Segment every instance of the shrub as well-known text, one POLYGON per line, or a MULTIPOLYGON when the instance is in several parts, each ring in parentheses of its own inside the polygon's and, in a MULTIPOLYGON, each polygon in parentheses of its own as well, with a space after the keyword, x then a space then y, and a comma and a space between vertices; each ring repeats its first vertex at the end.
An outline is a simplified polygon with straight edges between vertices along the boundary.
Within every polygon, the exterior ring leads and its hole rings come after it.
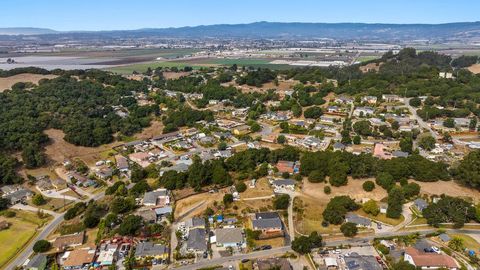
POLYGON ((324 193, 326 194, 330 194, 331 192, 331 187, 329 186, 325 186, 324 189, 324 193))
POLYGON ((364 190, 368 192, 372 191, 375 187, 375 185, 373 181, 365 181, 362 186, 364 190))
POLYGON ((341 232, 347 237, 352 237, 356 235, 358 231, 356 224, 349 222, 342 224, 340 228, 341 232))
POLYGON ((290 196, 286 194, 281 194, 283 195, 278 196, 274 199, 273 204, 275 209, 287 209, 290 201, 290 196))
POLYGON ((235 189, 240 193, 242 193, 242 192, 246 191, 247 187, 245 183, 244 182, 240 182, 235 185, 235 189))
POLYGON ((37 253, 46 252, 51 248, 51 243, 49 241, 45 240, 40 240, 36 242, 33 247, 33 251, 37 253))

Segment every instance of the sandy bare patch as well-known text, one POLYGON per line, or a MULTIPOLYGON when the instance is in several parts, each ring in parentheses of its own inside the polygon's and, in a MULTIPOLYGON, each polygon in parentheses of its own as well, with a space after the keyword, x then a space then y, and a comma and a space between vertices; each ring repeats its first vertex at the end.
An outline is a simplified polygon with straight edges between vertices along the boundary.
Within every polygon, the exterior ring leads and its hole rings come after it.
POLYGON ((469 67, 468 68, 469 71, 475 74, 479 74, 480 72, 480 64, 475 64, 469 67))
POLYGON ((143 129, 143 131, 134 135, 135 138, 138 139, 149 139, 155 136, 162 134, 163 127, 164 127, 163 123, 159 120, 154 120, 149 124, 152 124, 148 127, 143 129))
POLYGON ((427 182, 420 182, 416 181, 421 187, 421 192, 430 195, 439 195, 443 194, 455 197, 468 197, 472 198, 476 202, 480 202, 480 192, 477 190, 463 186, 459 184, 454 181, 449 181, 427 182))
POLYGON ((9 89, 15 84, 19 82, 30 82, 36 84, 42 79, 52 79, 58 77, 55 75, 45 75, 35 74, 25 73, 23 74, 19 74, 12 76, 4 78, 0 78, 0 92, 2 92, 8 89, 9 89))
POLYGON ((340 187, 335 187, 331 186, 332 192, 328 195, 324 193, 323 189, 326 184, 322 183, 311 183, 307 180, 303 181, 302 193, 310 197, 314 198, 320 202, 327 203, 332 197, 346 195, 360 202, 364 198, 369 198, 374 200, 379 201, 387 196, 387 192, 382 188, 377 186, 373 191, 367 192, 363 190, 362 185, 366 180, 370 180, 374 181, 374 179, 367 179, 363 180, 349 178, 348 185, 340 187))
POLYGON ((201 206, 197 208, 186 216, 185 218, 190 217, 197 216, 203 214, 206 209, 209 205, 213 204, 214 200, 215 201, 221 202, 224 194, 223 192, 218 192, 216 193, 203 193, 191 196, 180 200, 176 202, 175 213, 175 217, 181 216, 187 212, 191 209, 203 202, 205 202, 201 206))
POLYGON ((99 160, 103 158, 101 154, 103 152, 111 150, 115 146, 122 144, 122 142, 116 142, 109 144, 104 145, 97 147, 90 147, 76 146, 67 142, 63 139, 64 137, 64 132, 60 130, 54 129, 50 129, 43 131, 50 137, 50 142, 45 148, 45 152, 49 158, 57 163, 62 163, 65 159, 69 159, 78 158, 84 161, 87 165, 91 166, 95 164, 99 160))
POLYGON ((184 76, 187 76, 191 73, 189 72, 163 72, 163 77, 164 75, 165 79, 177 79, 184 76))

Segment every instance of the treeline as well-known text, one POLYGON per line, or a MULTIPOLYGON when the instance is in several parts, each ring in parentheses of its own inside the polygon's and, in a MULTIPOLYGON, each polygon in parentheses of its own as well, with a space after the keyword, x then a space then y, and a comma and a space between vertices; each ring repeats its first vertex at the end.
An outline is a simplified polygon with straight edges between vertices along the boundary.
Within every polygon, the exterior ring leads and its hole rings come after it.
POLYGON ((65 140, 76 145, 87 146, 96 146, 111 142, 114 134, 118 132, 125 135, 130 135, 149 125, 151 113, 159 114, 159 109, 157 105, 147 106, 138 106, 135 100, 132 96, 132 92, 142 92, 147 90, 146 84, 142 82, 132 81, 101 71, 92 70, 88 71, 69 71, 57 78, 49 80, 41 80, 39 85, 28 91, 18 88, 0 93, 0 151, 23 150, 22 156, 26 165, 30 167, 35 167, 43 165, 46 158, 41 154, 42 146, 48 141, 48 137, 42 132, 46 129, 53 128, 64 130, 65 140), (111 106, 125 106, 129 113, 128 117, 122 118, 116 114, 111 106), (73 78, 74 73, 79 79, 73 78))
POLYGON ((241 76, 236 79, 236 81, 239 85, 248 84, 246 85, 260 87, 264 84, 272 81, 276 79, 276 73, 273 71, 269 69, 265 68, 265 69, 260 68, 256 69, 258 70, 248 71, 246 75, 241 76))
POLYGON ((22 178, 16 173, 16 170, 20 164, 16 159, 5 154, 1 153, 0 154, 0 184, 5 185, 20 183, 22 182, 22 178))
POLYGON ((321 182, 325 181, 325 177, 329 176, 330 185, 337 186, 346 185, 348 181, 347 176, 351 176, 354 178, 360 178, 373 177, 382 173, 390 175, 397 181, 404 179, 413 178, 419 181, 430 181, 447 180, 451 177, 447 169, 447 165, 442 163, 430 161, 419 155, 413 154, 406 158, 398 158, 387 160, 381 160, 374 157, 370 154, 363 154, 357 155, 347 152, 342 152, 321 151, 317 152, 306 152, 302 154, 300 172, 303 176, 307 176, 310 182, 321 182))
MULTIPOLYGON (((454 71, 455 80, 440 78, 438 72, 453 72, 453 68, 461 67, 471 63, 476 59, 467 56, 458 58, 453 60, 448 56, 428 51, 417 53, 413 48, 405 48, 397 54, 388 52, 381 58, 370 62, 379 65, 379 72, 362 73, 359 68, 360 64, 346 67, 332 67, 324 68, 318 67, 300 68, 282 71, 286 78, 299 80, 304 83, 311 82, 326 83, 327 79, 334 79, 338 81, 338 87, 331 89, 337 94, 345 93, 352 95, 362 94, 380 97, 384 94, 396 94, 409 97, 428 96, 434 97, 434 103, 429 104, 430 100, 425 104, 433 108, 433 104, 445 107, 454 107, 455 111, 427 109, 429 115, 464 117, 471 112, 479 116, 480 110, 477 105, 480 101, 480 92, 474 89, 480 89, 480 77, 464 69, 454 71)), ((427 113, 420 112, 424 119, 427 113)))
POLYGON ((214 120, 213 113, 208 110, 201 111, 192 109, 186 106, 182 106, 177 110, 170 111, 167 115, 163 117, 163 125, 164 123, 163 133, 167 133, 175 131, 180 127, 188 126, 192 126, 198 121, 204 120, 209 122, 214 120))

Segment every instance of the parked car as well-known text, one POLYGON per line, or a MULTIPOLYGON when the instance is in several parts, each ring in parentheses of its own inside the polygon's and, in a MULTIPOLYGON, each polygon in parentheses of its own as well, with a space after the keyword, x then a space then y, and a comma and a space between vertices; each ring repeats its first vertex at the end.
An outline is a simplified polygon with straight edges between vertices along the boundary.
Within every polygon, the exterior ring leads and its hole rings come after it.
POLYGON ((260 249, 263 250, 267 250, 272 249, 272 246, 270 245, 263 245, 263 247, 262 245, 260 249))

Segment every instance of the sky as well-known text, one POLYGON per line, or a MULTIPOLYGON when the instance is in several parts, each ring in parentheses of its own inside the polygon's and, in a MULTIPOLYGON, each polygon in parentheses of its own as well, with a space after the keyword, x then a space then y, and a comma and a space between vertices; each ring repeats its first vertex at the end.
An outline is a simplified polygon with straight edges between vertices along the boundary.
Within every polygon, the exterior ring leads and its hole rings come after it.
POLYGON ((324 22, 328 23, 345 22, 384 23, 436 23, 480 21, 480 1, 476 0, 0 0, 0 27, 40 27, 63 31, 82 30, 124 30, 144 28, 157 28, 220 24, 250 23, 260 21, 283 22, 324 22))

